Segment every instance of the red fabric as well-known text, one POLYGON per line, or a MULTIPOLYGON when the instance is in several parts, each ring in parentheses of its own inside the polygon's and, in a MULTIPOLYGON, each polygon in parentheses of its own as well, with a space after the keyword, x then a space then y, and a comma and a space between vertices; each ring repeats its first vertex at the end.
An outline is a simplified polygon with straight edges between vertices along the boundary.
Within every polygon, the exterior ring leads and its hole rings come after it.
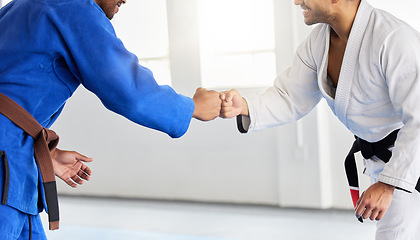
POLYGON ((351 189, 350 190, 350 191, 354 207, 355 209, 356 207, 356 205, 359 198, 359 190, 351 189))

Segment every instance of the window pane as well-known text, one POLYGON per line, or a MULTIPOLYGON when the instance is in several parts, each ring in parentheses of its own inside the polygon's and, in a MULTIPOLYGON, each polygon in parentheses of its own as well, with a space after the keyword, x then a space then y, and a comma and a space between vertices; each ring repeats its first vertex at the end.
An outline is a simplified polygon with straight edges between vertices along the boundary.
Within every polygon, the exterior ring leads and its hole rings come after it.
POLYGON ((243 87, 271 85, 275 76, 275 53, 273 5, 273 0, 199 0, 200 51, 201 57, 202 85, 209 88, 222 87, 239 86, 243 87))
POLYGON ((170 75, 168 33, 166 4, 166 0, 136 0, 134 1, 129 1, 121 7, 119 12, 117 13, 112 21, 118 37, 122 40, 127 49, 138 56, 140 64, 152 70, 156 79, 159 84, 171 85, 171 79, 170 75))

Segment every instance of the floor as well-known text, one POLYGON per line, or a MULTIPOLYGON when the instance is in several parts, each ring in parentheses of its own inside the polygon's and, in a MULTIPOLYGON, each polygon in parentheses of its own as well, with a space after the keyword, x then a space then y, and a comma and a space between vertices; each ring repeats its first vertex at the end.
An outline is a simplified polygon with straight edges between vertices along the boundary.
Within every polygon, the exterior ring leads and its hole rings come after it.
MULTIPOLYGON (((99 240, 113 240, 117 239, 130 240, 280 240, 327 240, 331 239, 350 240, 374 240, 375 225, 371 222, 359 223, 351 211, 341 210, 319 210, 285 209, 267 206, 253 206, 163 201, 115 199, 67 197, 60 195, 60 231, 46 231, 49 240, 99 240)), ((47 226, 47 218, 44 212, 42 218, 45 226, 47 226)))

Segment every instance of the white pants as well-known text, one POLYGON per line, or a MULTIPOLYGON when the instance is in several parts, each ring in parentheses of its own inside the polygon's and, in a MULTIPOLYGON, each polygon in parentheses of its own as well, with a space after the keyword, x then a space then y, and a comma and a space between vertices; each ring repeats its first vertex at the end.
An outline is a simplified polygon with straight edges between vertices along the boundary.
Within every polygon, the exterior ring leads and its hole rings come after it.
MULTIPOLYGON (((377 223, 376 240, 420 240, 420 193, 416 191, 410 193, 396 189, 394 192, 393 199, 384 217, 377 223)), ((375 157, 369 160, 363 160, 366 168, 366 174, 370 176, 373 183, 377 182, 378 177, 384 167, 385 163, 375 157)))

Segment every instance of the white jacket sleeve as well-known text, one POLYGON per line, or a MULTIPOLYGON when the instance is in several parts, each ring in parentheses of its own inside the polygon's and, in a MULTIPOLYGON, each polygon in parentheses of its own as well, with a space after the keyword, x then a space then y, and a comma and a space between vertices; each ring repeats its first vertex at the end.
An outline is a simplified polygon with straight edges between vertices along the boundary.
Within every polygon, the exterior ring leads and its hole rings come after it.
POLYGON ((395 30, 392 34, 391 33, 383 44, 382 63, 382 67, 388 86, 391 101, 397 113, 401 113, 403 125, 399 133, 392 152, 392 157, 385 167, 379 178, 379 181, 398 187, 411 192, 414 190, 420 175, 420 73, 420 34, 408 27, 408 25, 395 30))
POLYGON ((320 100, 322 96, 318 86, 315 60, 312 54, 312 49, 313 41, 310 36, 306 41, 301 44, 298 48, 291 67, 290 67, 276 78, 273 86, 268 89, 263 93, 252 97, 243 97, 247 100, 250 118, 242 117, 243 128, 247 131, 252 132, 289 123, 297 120, 309 113, 317 104, 320 100))

